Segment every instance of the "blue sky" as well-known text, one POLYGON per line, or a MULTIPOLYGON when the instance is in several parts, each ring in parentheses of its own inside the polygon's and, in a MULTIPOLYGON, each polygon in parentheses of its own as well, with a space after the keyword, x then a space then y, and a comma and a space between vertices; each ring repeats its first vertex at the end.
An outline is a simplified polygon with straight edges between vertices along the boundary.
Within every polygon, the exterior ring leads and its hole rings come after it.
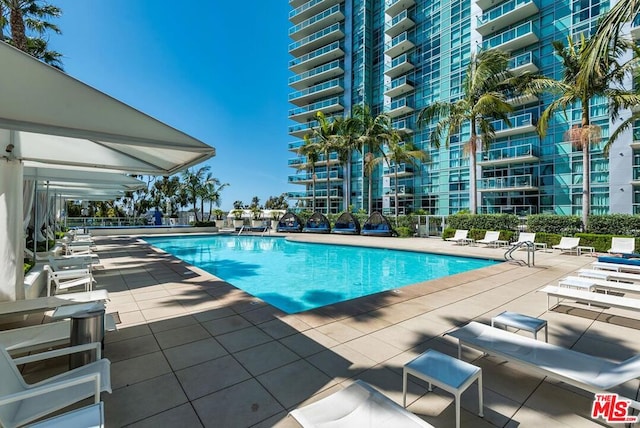
POLYGON ((62 53, 65 71, 76 78, 216 148, 217 156, 208 162, 215 177, 231 185, 222 192, 222 209, 229 209, 236 199, 248 204, 253 196, 258 196, 263 204, 267 198, 296 188, 287 184, 287 176, 294 171, 287 167, 287 160, 293 156, 286 148, 289 141, 287 112, 288 78, 288 2, 281 0, 248 0, 243 2, 198 0, 184 3, 162 0, 50 0, 64 11, 62 18, 55 21, 64 33, 60 36, 50 35, 51 48, 62 53))

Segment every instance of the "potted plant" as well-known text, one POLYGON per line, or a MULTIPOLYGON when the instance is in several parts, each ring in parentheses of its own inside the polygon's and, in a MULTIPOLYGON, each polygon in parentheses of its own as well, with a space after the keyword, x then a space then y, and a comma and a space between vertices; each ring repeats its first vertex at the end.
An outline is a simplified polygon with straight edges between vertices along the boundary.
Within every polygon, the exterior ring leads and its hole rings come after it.
POLYGON ((224 212, 223 210, 219 209, 215 209, 213 212, 214 215, 216 220, 223 220, 224 212))
POLYGON ((256 206, 255 206, 251 208, 252 222, 252 227, 261 227, 262 225, 262 218, 261 220, 262 215, 262 211, 260 207, 256 206))
POLYGON ((272 210, 270 215, 271 217, 271 227, 273 231, 277 230, 279 219, 282 217, 283 213, 279 211, 273 210, 272 210))
POLYGON ((244 223, 242 218, 243 214, 243 210, 241 209, 235 209, 231 212, 234 217, 233 223, 234 227, 234 228, 238 229, 242 227, 244 223))

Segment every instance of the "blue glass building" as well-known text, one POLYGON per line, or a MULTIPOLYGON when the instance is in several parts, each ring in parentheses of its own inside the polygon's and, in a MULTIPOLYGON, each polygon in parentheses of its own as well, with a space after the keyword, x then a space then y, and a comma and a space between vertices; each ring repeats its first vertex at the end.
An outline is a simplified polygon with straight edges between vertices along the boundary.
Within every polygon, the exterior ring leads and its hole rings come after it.
MULTIPOLYGON (((469 157, 463 148, 470 135, 468 128, 451 137, 449 148, 434 149, 429 142, 429 129, 416 127, 416 118, 421 109, 437 100, 452 101, 458 97, 465 69, 472 54, 480 49, 499 49, 511 53, 510 69, 514 74, 530 71, 557 78, 561 77, 562 66, 550 42, 592 32, 600 15, 610 8, 610 0, 308 0, 290 0, 290 79, 292 108, 289 112, 292 157, 288 164, 294 169, 288 180, 301 185, 301 190, 288 195, 302 206, 311 207, 314 187, 317 210, 338 213, 348 207, 367 208, 368 178, 363 176, 363 159, 356 152, 347 164, 341 164, 337 155, 322 157, 315 167, 315 180, 305 158, 295 154, 305 134, 315 125, 315 113, 322 110, 327 116, 347 114, 353 105, 364 103, 371 107, 373 114, 384 112, 392 117, 394 126, 411 134, 413 143, 430 153, 430 162, 418 166, 406 165, 380 166, 373 177, 372 196, 374 208, 388 213, 395 211, 393 194, 398 190, 400 214, 422 209, 431 214, 447 215, 470 208, 470 190, 469 157), (327 210, 327 191, 331 205, 327 210)), ((496 141, 487 152, 477 152, 477 213, 548 213, 581 215, 582 206, 582 151, 568 142, 567 132, 571 126, 580 123, 580 106, 554 117, 545 138, 541 141, 535 130, 538 117, 553 98, 547 95, 517 99, 510 129, 496 122, 496 141)), ((606 99, 594 99, 591 105, 592 123, 600 126, 603 138, 591 149, 591 205, 593 214, 616 213, 640 213, 640 125, 617 140, 608 159, 601 151, 612 127, 606 99)), ((629 25, 633 36, 640 39, 640 20, 629 25)))

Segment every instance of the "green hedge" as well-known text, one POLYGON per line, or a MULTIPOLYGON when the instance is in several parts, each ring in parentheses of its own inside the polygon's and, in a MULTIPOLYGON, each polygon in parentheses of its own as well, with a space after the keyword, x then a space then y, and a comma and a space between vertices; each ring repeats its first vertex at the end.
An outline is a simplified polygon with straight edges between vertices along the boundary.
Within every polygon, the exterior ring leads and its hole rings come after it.
POLYGON ((216 222, 214 221, 196 221, 198 222, 193 222, 193 226, 196 227, 214 227, 216 226, 216 222))
POLYGON ((470 230, 474 229, 487 230, 511 230, 516 231, 519 224, 519 220, 517 216, 512 214, 479 214, 475 215, 469 214, 458 214, 447 217, 447 228, 456 229, 463 229, 470 230))
POLYGON ((588 222, 588 232, 591 233, 611 235, 620 235, 640 237, 640 216, 636 216, 627 214, 611 214, 609 215, 590 215, 588 222))
POLYGON ((582 222, 579 216, 571 216, 549 215, 540 214, 538 215, 531 215, 527 216, 527 230, 530 232, 541 232, 554 234, 558 234, 564 236, 572 236, 582 230, 582 222))

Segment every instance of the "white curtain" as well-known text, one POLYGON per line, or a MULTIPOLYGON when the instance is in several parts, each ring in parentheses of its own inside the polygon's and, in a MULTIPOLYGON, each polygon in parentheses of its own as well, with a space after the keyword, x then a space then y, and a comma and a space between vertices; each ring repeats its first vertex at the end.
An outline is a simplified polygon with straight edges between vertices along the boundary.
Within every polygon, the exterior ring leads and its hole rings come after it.
POLYGON ((35 180, 23 180, 23 215, 23 231, 26 233, 28 227, 31 222, 31 216, 33 205, 33 197, 35 190, 35 180))
POLYGON ((37 207, 34 225, 35 227, 35 234, 37 242, 45 241, 46 239, 41 230, 43 225, 45 225, 46 220, 48 217, 49 205, 47 199, 46 190, 39 189, 37 193, 37 207))
POLYGON ((22 211, 23 203, 23 164, 18 160, 9 160, 0 158, 0 281, 0 301, 12 301, 24 299, 23 258, 24 233, 23 228, 24 219, 22 211))

